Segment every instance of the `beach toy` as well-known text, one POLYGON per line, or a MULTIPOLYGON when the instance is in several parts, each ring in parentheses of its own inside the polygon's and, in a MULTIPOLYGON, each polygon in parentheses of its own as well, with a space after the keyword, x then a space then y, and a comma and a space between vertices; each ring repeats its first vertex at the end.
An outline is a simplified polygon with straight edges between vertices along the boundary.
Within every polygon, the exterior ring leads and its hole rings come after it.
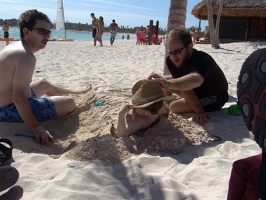
POLYGON ((104 106, 104 104, 97 101, 93 104, 96 106, 104 106))
POLYGON ((242 114, 242 113, 237 104, 233 104, 235 105, 231 105, 228 109, 228 113, 231 115, 237 116, 242 114))
POLYGON ((20 137, 33 138, 34 140, 35 137, 36 136, 23 134, 17 133, 15 133, 14 136, 20 137))

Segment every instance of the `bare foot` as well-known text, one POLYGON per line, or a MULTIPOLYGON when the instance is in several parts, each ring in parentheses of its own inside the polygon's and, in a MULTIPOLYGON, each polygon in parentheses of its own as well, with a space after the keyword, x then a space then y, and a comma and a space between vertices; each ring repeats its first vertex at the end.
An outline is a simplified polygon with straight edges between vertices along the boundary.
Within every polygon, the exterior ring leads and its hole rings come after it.
POLYGON ((77 91, 70 92, 73 94, 84 94, 91 90, 92 88, 91 84, 88 84, 84 89, 77 91))

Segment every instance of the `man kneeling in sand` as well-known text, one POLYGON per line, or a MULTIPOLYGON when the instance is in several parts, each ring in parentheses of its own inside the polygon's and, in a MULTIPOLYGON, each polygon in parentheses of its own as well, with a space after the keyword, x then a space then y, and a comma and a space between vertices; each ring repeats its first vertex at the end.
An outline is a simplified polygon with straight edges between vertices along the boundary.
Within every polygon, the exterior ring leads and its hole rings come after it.
POLYGON ((228 100, 228 82, 222 70, 211 56, 204 52, 194 49, 190 32, 182 27, 171 30, 168 35, 167 40, 167 46, 169 55, 166 59, 166 66, 171 75, 160 76, 159 74, 153 73, 148 77, 154 81, 159 82, 165 93, 167 95, 174 93, 181 97, 169 104, 169 108, 172 112, 177 114, 188 113, 196 113, 192 120, 199 124, 204 124, 208 122, 209 118, 208 112, 220 110, 228 100))
POLYGON ((66 89, 53 85, 44 79, 32 82, 32 78, 36 63, 36 58, 33 54, 41 49, 45 48, 51 33, 50 28, 51 23, 48 17, 44 14, 36 10, 28 10, 21 14, 19 22, 21 41, 13 43, 5 47, 0 53, 0 122, 24 122, 31 128, 38 143, 48 145, 49 143, 54 141, 52 134, 41 126, 41 122, 61 116, 63 116, 73 111, 76 106, 73 98, 66 96, 60 96, 67 94, 80 94, 85 93, 91 90, 91 85, 80 91, 74 91, 66 89), (39 98, 44 95, 51 96, 49 97, 39 98))
POLYGON ((160 116, 168 114, 166 107, 164 105, 164 101, 170 101, 175 99, 175 96, 165 96, 159 84, 153 81, 146 79, 144 79, 139 81, 133 86, 132 90, 131 105, 126 104, 121 107, 118 114, 118 122, 116 132, 114 130, 114 126, 111 130, 112 135, 116 137, 129 136, 138 132, 139 131, 144 130, 154 125, 160 120, 160 116), (132 108, 132 113, 133 119, 126 122, 126 118, 125 116, 132 108))

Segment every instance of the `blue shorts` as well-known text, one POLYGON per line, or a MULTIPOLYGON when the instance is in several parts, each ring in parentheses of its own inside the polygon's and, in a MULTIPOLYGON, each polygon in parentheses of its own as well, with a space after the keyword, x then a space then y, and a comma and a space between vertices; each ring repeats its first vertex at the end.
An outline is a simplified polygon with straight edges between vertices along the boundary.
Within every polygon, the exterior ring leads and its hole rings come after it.
MULTIPOLYGON (((31 92, 31 98, 28 99, 29 102, 32 110, 35 116, 39 122, 43 122, 56 117, 58 116, 56 110, 55 106, 51 98, 49 97, 41 98, 37 98, 32 89, 31 92)), ((0 107, 0 122, 5 122, 22 123, 24 122, 22 118, 20 116, 18 112, 14 103, 13 103, 6 106, 0 107)))

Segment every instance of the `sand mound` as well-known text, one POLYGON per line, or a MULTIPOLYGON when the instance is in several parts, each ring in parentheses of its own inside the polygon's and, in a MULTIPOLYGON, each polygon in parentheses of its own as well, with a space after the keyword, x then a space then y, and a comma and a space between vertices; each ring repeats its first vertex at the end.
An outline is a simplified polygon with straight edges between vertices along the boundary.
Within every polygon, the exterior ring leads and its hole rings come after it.
MULTIPOLYGON (((16 148, 23 152, 32 153, 38 153, 47 154, 54 158, 57 158, 64 154, 70 159, 75 160, 94 160, 98 159, 104 161, 109 164, 115 164, 126 160, 135 155, 139 155, 143 153, 150 154, 171 154, 175 155, 179 153, 188 145, 198 145, 204 142, 209 142, 214 140, 210 135, 194 122, 188 120, 180 115, 170 113, 168 117, 162 117, 158 123, 141 134, 145 137, 133 136, 125 138, 116 138, 111 135, 110 130, 112 124, 116 124, 117 113, 121 105, 129 101, 129 90, 124 92, 111 90, 98 92, 94 90, 86 95, 75 96, 77 103, 77 109, 72 113, 64 117, 46 123, 42 125, 56 137, 57 142, 48 148, 38 144, 33 140, 26 138, 20 138, 16 142, 16 148), (104 105, 102 106, 95 106, 96 101, 104 105)), ((23 134, 31 134, 29 130, 25 130, 23 134)), ((20 151, 16 150, 17 154, 20 151)))

